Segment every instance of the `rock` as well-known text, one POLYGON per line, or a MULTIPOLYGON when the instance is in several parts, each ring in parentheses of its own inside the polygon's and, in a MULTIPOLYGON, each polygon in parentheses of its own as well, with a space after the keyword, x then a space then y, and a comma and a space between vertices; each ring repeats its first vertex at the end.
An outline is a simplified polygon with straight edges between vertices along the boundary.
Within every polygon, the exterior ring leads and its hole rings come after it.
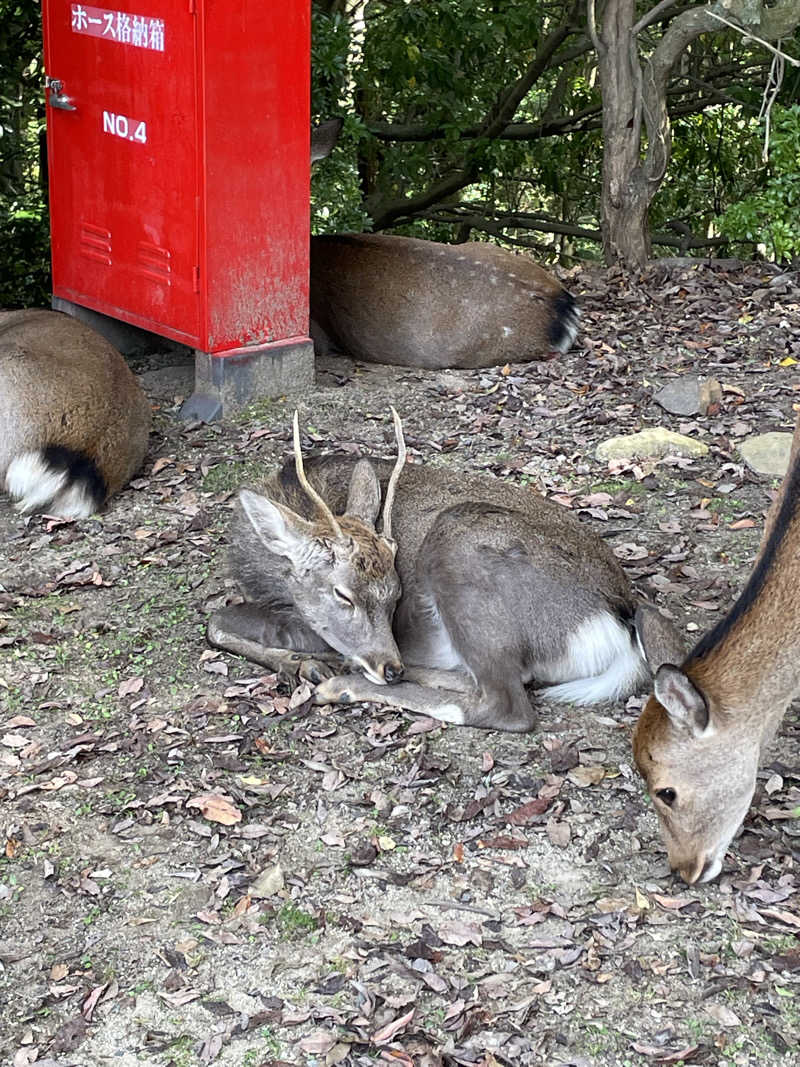
POLYGON ((697 458, 707 454, 708 446, 694 439, 660 427, 652 427, 634 434, 617 436, 600 443, 597 447, 595 455, 598 460, 630 460, 650 458, 661 458, 667 455, 677 455, 689 458, 697 458))
POLYGON ((748 437, 738 444, 739 451, 746 464, 756 473, 773 477, 783 477, 787 470, 793 435, 787 432, 770 432, 765 434, 748 437))
POLYGON ((682 376, 669 382, 653 396, 656 402, 669 413, 684 416, 699 414, 705 416, 713 405, 719 405, 722 400, 722 389, 719 381, 712 377, 707 378, 691 374, 682 376))

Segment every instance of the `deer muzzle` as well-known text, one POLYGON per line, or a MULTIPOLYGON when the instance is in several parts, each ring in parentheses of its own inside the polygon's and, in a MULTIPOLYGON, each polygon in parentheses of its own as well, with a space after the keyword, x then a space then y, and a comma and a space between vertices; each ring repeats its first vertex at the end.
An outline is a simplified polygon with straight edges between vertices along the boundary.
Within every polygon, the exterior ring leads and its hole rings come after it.
POLYGON ((704 883, 713 880, 720 872, 722 865, 722 860, 713 855, 708 856, 702 855, 693 858, 688 862, 673 867, 674 871, 679 874, 683 881, 689 885, 704 883))
POLYGON ((393 658, 367 657, 360 656, 353 658, 369 680, 380 685, 397 683, 402 679, 404 672, 404 664, 398 659, 393 658))

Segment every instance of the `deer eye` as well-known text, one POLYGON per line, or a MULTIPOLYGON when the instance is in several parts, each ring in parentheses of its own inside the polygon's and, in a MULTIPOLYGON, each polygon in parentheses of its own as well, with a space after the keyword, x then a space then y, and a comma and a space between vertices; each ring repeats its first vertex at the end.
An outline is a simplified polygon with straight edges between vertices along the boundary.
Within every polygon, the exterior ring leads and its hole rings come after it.
POLYGON ((333 591, 336 598, 339 602, 351 608, 355 607, 354 606, 353 600, 344 590, 339 587, 334 587, 333 591))
POLYGON ((670 787, 657 790, 656 795, 667 807, 672 807, 676 799, 676 791, 670 787))

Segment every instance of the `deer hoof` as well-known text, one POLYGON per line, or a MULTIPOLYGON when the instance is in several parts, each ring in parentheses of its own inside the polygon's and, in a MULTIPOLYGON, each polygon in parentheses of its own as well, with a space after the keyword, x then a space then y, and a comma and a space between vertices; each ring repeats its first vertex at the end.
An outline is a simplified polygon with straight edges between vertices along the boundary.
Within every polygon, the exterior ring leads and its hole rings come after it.
POLYGON ((299 677, 313 685, 318 685, 333 675, 334 671, 332 667, 319 661, 311 659, 307 659, 301 662, 298 672, 299 677))
POLYGON ((334 676, 326 679, 317 685, 314 695, 315 703, 325 703, 348 704, 353 702, 352 696, 348 689, 346 680, 341 677, 334 676))

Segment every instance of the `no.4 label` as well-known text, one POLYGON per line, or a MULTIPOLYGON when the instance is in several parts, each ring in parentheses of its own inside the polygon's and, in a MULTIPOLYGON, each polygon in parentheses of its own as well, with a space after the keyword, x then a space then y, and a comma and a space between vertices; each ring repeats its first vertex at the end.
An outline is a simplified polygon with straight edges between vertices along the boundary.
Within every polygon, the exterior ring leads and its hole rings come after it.
POLYGON ((147 144, 147 135, 146 122, 130 118, 121 114, 103 111, 103 132, 131 141, 147 144))

